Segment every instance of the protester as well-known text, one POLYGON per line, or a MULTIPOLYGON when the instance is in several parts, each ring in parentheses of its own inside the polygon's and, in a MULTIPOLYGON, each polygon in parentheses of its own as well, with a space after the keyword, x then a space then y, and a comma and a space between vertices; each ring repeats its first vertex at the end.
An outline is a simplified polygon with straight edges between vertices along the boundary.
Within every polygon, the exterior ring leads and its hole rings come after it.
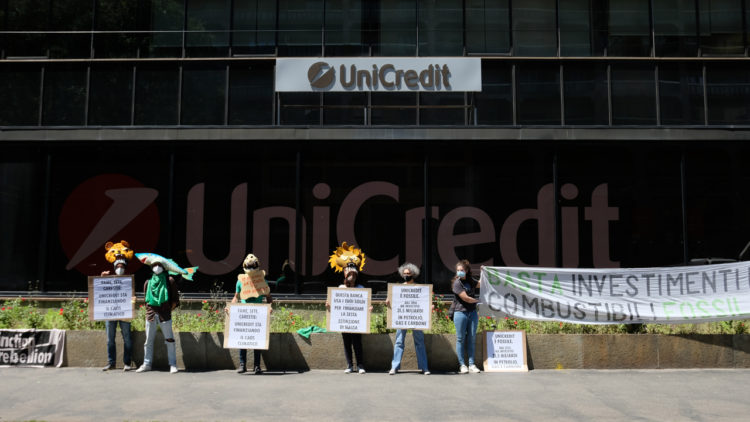
POLYGON ((157 260, 150 263, 153 275, 145 282, 144 287, 147 314, 146 319, 146 340, 144 346, 144 363, 135 371, 139 373, 152 370, 153 351, 157 325, 161 329, 167 349, 168 361, 170 368, 170 373, 177 373, 178 369, 176 365, 176 345, 173 333, 171 316, 174 309, 179 306, 179 294, 174 278, 168 275, 165 269, 165 263, 157 260))
MULTIPOLYGON (((131 370, 132 343, 131 336, 131 322, 122 320, 109 320, 105 322, 107 341, 107 346, 108 364, 101 370, 106 371, 116 368, 116 343, 115 341, 117 326, 119 324, 123 341, 123 371, 127 371, 131 370)), ((121 240, 119 243, 107 242, 105 246, 106 253, 104 258, 114 266, 115 275, 120 276, 126 275, 126 268, 129 260, 133 258, 134 252, 127 241, 121 240)), ((110 271, 103 271, 100 276, 105 276, 110 275, 110 271)), ((135 303, 135 296, 132 296, 132 302, 135 303)))
MULTIPOLYGON (((241 295, 243 284, 243 275, 248 278, 247 282, 251 282, 249 278, 253 272, 262 272, 262 276, 265 277, 265 271, 260 269, 259 260, 253 254, 249 254, 243 262, 243 268, 244 274, 240 274, 237 282, 234 296, 231 303, 237 303, 238 299, 242 303, 263 303, 265 298, 265 303, 272 304, 273 300, 269 291, 267 295, 260 295, 248 297, 243 299, 241 295)), ((257 349, 253 349, 253 372, 259 375, 262 371, 260 366, 261 358, 261 351, 257 349)), ((246 372, 247 353, 247 349, 240 349, 239 356, 240 366, 236 373, 242 374, 246 372)))
POLYGON ((478 300, 473 297, 479 287, 479 282, 475 281, 472 277, 470 264, 468 260, 461 260, 455 265, 456 273, 452 281, 452 290, 454 294, 454 299, 449 313, 453 313, 453 317, 456 333, 456 350, 460 367, 459 374, 482 372, 476 367, 474 357, 476 336, 478 321, 477 306, 478 300), (468 368, 465 361, 464 353, 468 354, 468 368))
MULTIPOLYGON (((424 335, 423 331, 414 329, 412 331, 417 357, 418 368, 426 375, 430 374, 427 362, 427 355, 424 340, 424 335)), ((404 343, 407 331, 406 329, 398 329, 396 333, 396 339, 391 367, 388 375, 395 375, 400 368, 402 357, 404 350, 404 343)), ((398 268, 398 272, 403 279, 405 284, 415 284, 415 280, 419 275, 419 269, 416 265, 407 262, 398 268)), ((387 299, 386 306, 390 307, 390 303, 387 299)))

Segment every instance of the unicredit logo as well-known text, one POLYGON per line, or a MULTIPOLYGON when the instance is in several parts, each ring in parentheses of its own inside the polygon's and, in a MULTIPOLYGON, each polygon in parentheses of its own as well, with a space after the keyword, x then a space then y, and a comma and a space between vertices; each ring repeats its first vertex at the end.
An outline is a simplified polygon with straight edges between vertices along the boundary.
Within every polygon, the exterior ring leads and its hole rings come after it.
POLYGON ((335 71, 328 63, 322 62, 315 62, 308 70, 308 79, 312 87, 318 89, 325 89, 331 86, 335 80, 335 71))

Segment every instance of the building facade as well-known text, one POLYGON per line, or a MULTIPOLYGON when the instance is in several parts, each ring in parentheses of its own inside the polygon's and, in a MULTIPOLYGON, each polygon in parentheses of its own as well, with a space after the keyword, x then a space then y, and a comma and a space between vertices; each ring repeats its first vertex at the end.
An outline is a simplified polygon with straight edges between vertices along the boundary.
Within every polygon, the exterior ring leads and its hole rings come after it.
POLYGON ((367 255, 365 278, 374 288, 396 279, 396 267, 407 260, 422 266, 422 281, 434 283, 437 292, 447 292, 454 263, 463 257, 478 265, 594 267, 636 267, 681 265, 698 258, 736 259, 749 239, 750 115, 749 0, 0 0, 0 290, 83 291, 87 276, 104 270, 103 246, 108 240, 129 240, 137 251, 154 251, 201 270, 187 290, 207 291, 216 285, 231 291, 246 253, 256 253, 272 279, 286 275, 281 292, 318 293, 341 278, 327 267, 328 254, 341 240, 358 245, 367 255), (481 73, 480 90, 370 90, 356 86, 344 93, 322 89, 294 92, 282 91, 276 65, 284 58, 349 59, 415 59, 474 58, 481 73))

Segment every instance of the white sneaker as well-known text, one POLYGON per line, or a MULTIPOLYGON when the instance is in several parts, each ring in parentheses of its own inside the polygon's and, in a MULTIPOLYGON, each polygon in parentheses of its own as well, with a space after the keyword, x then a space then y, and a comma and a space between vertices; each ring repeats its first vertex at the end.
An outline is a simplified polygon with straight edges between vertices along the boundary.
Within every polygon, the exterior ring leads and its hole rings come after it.
POLYGON ((423 374, 425 375, 429 375, 432 373, 429 371, 424 371, 423 374))
POLYGON ((395 369, 391 369, 389 372, 389 375, 394 375, 396 374, 396 370, 395 369))
POLYGON ((346 373, 344 374, 348 374, 352 373, 352 368, 347 368, 344 372, 346 373))
POLYGON ((476 365, 472 365, 467 369, 472 373, 480 373, 481 371, 476 365))
POLYGON ((469 371, 468 367, 465 365, 461 365, 459 371, 460 374, 467 374, 469 371))
POLYGON ((178 373, 178 368, 175 366, 170 366, 170 373, 173 374, 178 373))
POLYGON ((144 365, 141 366, 134 372, 139 373, 151 371, 151 367, 144 364, 144 365))
POLYGON ((125 372, 130 371, 132 369, 130 365, 124 365, 123 370, 125 372))
POLYGON ((365 369, 361 368, 360 368, 358 372, 360 374, 364 374, 366 373, 365 369))

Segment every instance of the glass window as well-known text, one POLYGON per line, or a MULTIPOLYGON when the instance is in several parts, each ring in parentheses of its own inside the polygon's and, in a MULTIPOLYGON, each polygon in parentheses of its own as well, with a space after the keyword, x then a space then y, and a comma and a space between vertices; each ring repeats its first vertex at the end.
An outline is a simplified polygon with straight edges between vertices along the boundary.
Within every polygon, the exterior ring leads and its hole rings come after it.
POLYGON ((367 93, 323 93, 323 100, 324 105, 323 114, 323 125, 365 125, 365 109, 367 102, 367 93))
POLYGON ((369 46, 366 41, 366 33, 363 24, 367 25, 366 17, 367 9, 363 7, 362 0, 326 0, 325 9, 325 56, 365 56, 369 54, 369 46))
POLYGON ((219 57, 228 55, 230 12, 230 0, 188 0, 187 8, 186 49, 186 55, 192 57, 219 57))
POLYGON ((252 54, 271 54, 275 53, 276 37, 276 3, 262 0, 234 0, 233 7, 233 18, 232 51, 233 55, 252 54))
POLYGON ((280 115, 280 125, 320 125, 321 121, 320 111, 321 93, 285 93, 279 93, 280 115))
POLYGON ((517 56, 555 56, 557 53, 556 0, 525 0, 520 2, 513 2, 512 20, 513 24, 513 54, 517 56))
POLYGON ((183 79, 181 105, 181 125, 221 125, 225 123, 226 78, 227 74, 226 66, 220 63, 208 63, 210 64, 188 65, 183 66, 183 79))
POLYGON ((182 31, 184 27, 185 7, 185 0, 151 0, 150 21, 149 30, 153 31, 150 36, 146 41, 147 44, 141 52, 141 57, 182 57, 183 35, 182 31))
POLYGON ((135 113, 134 120, 136 125, 175 125, 179 122, 177 101, 179 92, 179 69, 175 63, 164 63, 162 64, 139 64, 136 70, 136 84, 135 113))
POLYGON ((86 80, 86 66, 74 64, 57 64, 49 65, 45 68, 42 124, 46 126, 82 126, 85 122, 86 80))
POLYGON ((461 126, 466 124, 465 95, 464 93, 441 93, 419 92, 420 100, 419 121, 420 125, 459 125, 461 126))
POLYGON ((133 89, 133 66, 128 64, 116 64, 112 65, 98 64, 91 67, 90 86, 89 109, 88 117, 90 125, 131 125, 131 109, 133 89))
POLYGON ((734 125, 741 124, 746 125, 750 123, 750 83, 750 66, 743 62, 739 63, 716 64, 712 63, 706 65, 707 101, 709 124, 720 125, 734 125))
POLYGON ((609 109, 608 100, 609 94, 606 64, 592 63, 570 63, 563 66, 565 125, 609 125, 609 109))
POLYGON ((322 52, 322 37, 324 0, 278 0, 278 56, 320 56, 322 52))
POLYGON ((238 63, 230 65, 229 114, 228 121, 229 125, 273 125, 273 99, 274 95, 273 86, 273 63, 257 63, 253 62, 248 64, 238 63))
POLYGON ((383 93, 373 92, 371 95, 371 125, 416 125, 417 110, 416 105, 417 101, 417 97, 415 93, 383 93))
POLYGON ((511 125, 513 121, 512 65, 506 62, 485 60, 482 63, 482 91, 474 94, 475 111, 477 124, 482 125, 511 125))
POLYGON ((649 0, 609 0, 609 37, 607 55, 612 56, 649 56, 651 52, 650 47, 650 15, 649 0))
POLYGON ((381 0, 378 20, 379 22, 378 38, 373 54, 375 56, 412 56, 416 55, 416 43, 417 39, 416 22, 417 16, 416 1, 402 0, 381 0))
POLYGON ((577 56, 582 57, 603 55, 607 44, 607 3, 599 0, 559 0, 560 39, 561 56, 577 56))
POLYGON ((701 65, 686 63, 661 63, 658 67, 661 125, 704 125, 703 77, 701 65))
POLYGON ((745 54, 743 35, 742 8, 741 0, 699 0, 700 8, 699 24, 701 51, 702 55, 741 55, 745 54))
POLYGON ((657 56, 696 56, 698 47, 697 36, 697 29, 696 4, 695 0, 653 0, 654 18, 655 46, 657 56))
POLYGON ((418 6, 419 56, 463 56, 463 9, 462 0, 420 0, 418 6))
POLYGON ((39 124, 39 102, 41 78, 41 69, 40 65, 15 64, 0 66, 0 104, 7 105, 0 108, 0 126, 35 126, 39 124))
POLYGON ((522 63, 516 65, 517 103, 517 123, 524 125, 561 125, 559 64, 555 63, 522 63))
POLYGON ((510 52, 510 17, 508 4, 509 0, 466 0, 465 20, 466 44, 467 54, 506 54, 510 52))
POLYGON ((148 0, 136 0, 124 2, 113 0, 97 0, 96 8, 95 30, 106 32, 94 34, 94 57, 114 58, 121 57, 137 57, 144 41, 144 35, 133 31, 148 30, 147 22, 150 18, 150 5, 148 0), (108 31, 119 31, 114 34, 108 31))
POLYGON ((653 65, 630 64, 614 63, 611 67, 612 115, 613 125, 656 125, 655 73, 653 65))

